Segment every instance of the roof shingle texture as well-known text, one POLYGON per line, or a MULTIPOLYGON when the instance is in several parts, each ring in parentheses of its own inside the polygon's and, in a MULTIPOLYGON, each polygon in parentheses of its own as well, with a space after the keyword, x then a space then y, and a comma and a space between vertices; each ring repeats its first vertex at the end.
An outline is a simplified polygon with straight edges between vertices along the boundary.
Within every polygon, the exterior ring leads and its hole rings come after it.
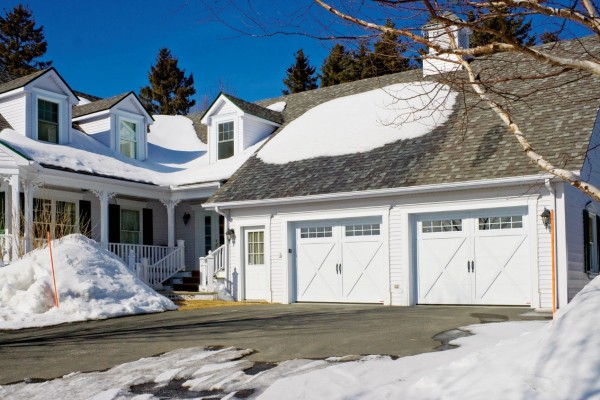
MULTIPOLYGON (((252 157, 209 199, 210 203, 268 199, 447 183, 538 174, 540 170, 525 154, 515 138, 492 110, 468 89, 461 90, 449 120, 426 135, 414 139, 400 140, 367 152, 336 156, 320 157, 281 164, 267 164, 256 156, 252 157)), ((535 149, 556 165, 572 170, 581 170, 597 113, 600 96, 600 79, 583 73, 571 72, 543 79, 526 79, 554 69, 523 56, 512 54, 500 54, 487 59, 474 60, 473 65, 484 79, 489 76, 513 78, 494 86, 502 95, 495 96, 511 113, 535 149)), ((315 106, 338 97, 355 94, 396 83, 422 80, 420 69, 310 91, 258 102, 265 106, 281 100, 288 104, 283 112, 285 123, 274 135, 281 131, 290 122, 315 106)), ((561 43, 554 52, 583 54, 582 43, 589 55, 600 57, 600 44, 597 39, 585 39, 581 43, 576 40, 561 43)), ((458 90, 462 73, 450 83, 458 90)))
POLYGON ((7 120, 0 114, 0 131, 2 131, 4 129, 13 129, 13 128, 7 120))
POLYGON ((113 107, 130 94, 133 92, 128 92, 108 98, 99 100, 83 105, 73 106, 73 118, 91 114, 102 111, 107 110, 113 107))
POLYGON ((283 115, 279 112, 269 109, 259 104, 251 103, 228 94, 224 93, 222 94, 227 98, 239 108, 244 112, 257 117, 280 124, 282 124, 284 121, 283 115))
MULTIPOLYGON (((0 84, 0 94, 8 92, 12 90, 20 88, 26 85, 45 73, 49 71, 49 69, 37 71, 31 74, 14 79, 8 81, 0 84)), ((10 78, 7 74, 3 79, 10 78)))

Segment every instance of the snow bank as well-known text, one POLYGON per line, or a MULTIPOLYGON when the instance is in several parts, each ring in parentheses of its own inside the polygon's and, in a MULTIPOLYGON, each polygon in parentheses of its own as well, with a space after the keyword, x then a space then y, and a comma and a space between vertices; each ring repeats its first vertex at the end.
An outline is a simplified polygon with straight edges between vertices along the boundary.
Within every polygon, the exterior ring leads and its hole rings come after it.
POLYGON ((113 254, 100 248, 96 242, 77 234, 53 241, 53 253, 60 307, 54 309, 53 296, 53 286, 48 248, 38 249, 9 265, 0 269, 0 329, 16 329, 52 325, 68 322, 107 318, 126 315, 159 312, 176 309, 172 302, 154 291, 142 282, 113 254))
POLYGON ((368 151, 399 140, 418 137, 426 134, 447 120, 455 103, 456 95, 448 86, 426 82, 413 82, 392 85, 358 94, 334 99, 314 107, 288 125, 273 138, 257 155, 267 163, 279 164, 322 156, 334 156, 368 151))

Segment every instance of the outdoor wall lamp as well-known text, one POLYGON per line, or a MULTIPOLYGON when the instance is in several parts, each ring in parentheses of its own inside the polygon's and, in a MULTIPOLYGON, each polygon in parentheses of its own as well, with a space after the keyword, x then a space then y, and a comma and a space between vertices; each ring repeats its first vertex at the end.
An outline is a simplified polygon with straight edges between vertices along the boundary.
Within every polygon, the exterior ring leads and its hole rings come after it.
POLYGON ((544 208, 544 210, 541 214, 540 216, 542 220, 543 224, 546 228, 549 228, 550 227, 551 219, 551 213, 548 209, 544 208))
POLYGON ((187 224, 189 221, 191 217, 191 216, 188 212, 184 213, 183 218, 184 225, 188 225, 187 224))
POLYGON ((236 237, 234 229, 231 228, 227 230, 225 234, 227 238, 228 242, 235 241, 236 237))

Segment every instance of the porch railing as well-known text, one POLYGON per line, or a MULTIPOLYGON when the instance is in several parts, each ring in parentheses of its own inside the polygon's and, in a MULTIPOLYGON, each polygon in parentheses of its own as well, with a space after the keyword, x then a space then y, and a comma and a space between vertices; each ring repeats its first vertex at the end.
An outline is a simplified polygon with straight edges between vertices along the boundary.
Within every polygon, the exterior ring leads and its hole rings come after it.
POLYGON ((130 269, 135 272, 139 278, 153 288, 159 288, 162 283, 177 273, 185 269, 185 249, 183 240, 179 240, 176 247, 123 244, 117 243, 109 243, 109 250, 121 258, 130 269))
POLYGON ((9 264, 12 260, 12 248, 18 244, 14 242, 14 236, 9 234, 0 234, 0 265, 4 265, 9 264))
POLYGON ((199 258, 200 278, 200 289, 209 292, 214 292, 214 279, 215 275, 224 272, 226 267, 225 250, 224 252, 225 246, 224 244, 213 251, 209 251, 208 256, 199 258))

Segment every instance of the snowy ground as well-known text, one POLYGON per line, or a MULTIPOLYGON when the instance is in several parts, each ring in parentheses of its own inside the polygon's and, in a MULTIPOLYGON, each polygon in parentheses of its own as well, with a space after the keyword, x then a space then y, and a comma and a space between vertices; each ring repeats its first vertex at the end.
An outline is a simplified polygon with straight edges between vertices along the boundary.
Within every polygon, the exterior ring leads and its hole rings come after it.
POLYGON ((50 255, 47 247, 29 253, 21 259, 5 267, 0 268, 0 329, 16 329, 54 325, 61 323, 97 319, 104 319, 118 316, 159 312, 176 309, 175 305, 169 300, 157 293, 142 282, 113 254, 100 248, 96 242, 81 235, 70 235, 58 240, 53 241, 53 255, 59 299, 59 308, 54 307, 54 289, 51 272, 50 255))

